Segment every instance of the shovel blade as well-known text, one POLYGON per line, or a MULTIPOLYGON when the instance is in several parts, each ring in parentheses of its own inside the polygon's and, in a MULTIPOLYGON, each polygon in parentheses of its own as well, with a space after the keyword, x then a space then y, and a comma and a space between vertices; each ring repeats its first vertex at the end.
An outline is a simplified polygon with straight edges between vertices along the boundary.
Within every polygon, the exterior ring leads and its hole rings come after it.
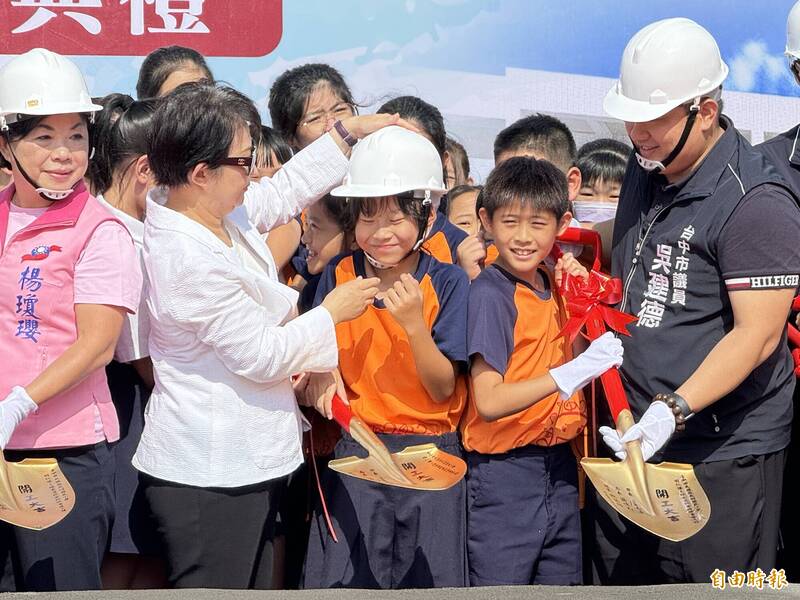
POLYGON ((462 459, 441 450, 433 444, 425 444, 406 448, 402 451, 391 454, 392 461, 402 475, 398 477, 394 469, 388 469, 371 455, 366 458, 348 457, 334 460, 329 463, 330 468, 343 474, 386 485, 420 490, 437 491, 448 489, 462 480, 466 472, 466 464, 462 459))
POLYGON ((583 458, 581 464, 599 494, 620 514, 637 525, 655 535, 676 542, 689 538, 705 526, 711 514, 710 503, 695 474, 691 465, 675 463, 644 464, 646 498, 640 498, 632 465, 627 460, 620 462, 602 458, 583 458), (648 506, 654 507, 652 512, 648 506))
POLYGON ((39 530, 52 526, 62 520, 73 508, 75 501, 75 495, 71 486, 61 471, 56 459, 28 459, 18 462, 5 462, 0 452, 0 520, 28 529, 39 530))

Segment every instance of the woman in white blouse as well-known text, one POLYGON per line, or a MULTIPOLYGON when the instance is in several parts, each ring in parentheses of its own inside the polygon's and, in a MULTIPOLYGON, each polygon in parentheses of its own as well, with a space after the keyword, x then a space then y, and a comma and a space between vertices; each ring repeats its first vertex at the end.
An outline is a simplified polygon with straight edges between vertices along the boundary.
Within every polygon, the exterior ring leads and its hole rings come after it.
POLYGON ((258 114, 251 101, 231 88, 189 83, 164 99, 155 113, 148 157, 155 180, 161 186, 159 202, 148 198, 144 236, 144 259, 149 287, 147 302, 151 319, 149 346, 156 383, 147 407, 145 427, 133 463, 142 472, 147 496, 164 546, 170 583, 177 587, 268 588, 271 584, 271 546, 277 502, 285 477, 301 464, 301 419, 289 377, 302 371, 329 371, 338 364, 334 324, 359 316, 377 293, 376 280, 360 280, 333 290, 320 307, 298 317, 295 308, 298 293, 279 283, 274 261, 259 233, 287 221, 344 179, 350 145, 368 133, 399 121, 398 116, 351 117, 287 163, 273 178, 250 184, 248 176, 252 163, 253 133, 259 129, 258 114))

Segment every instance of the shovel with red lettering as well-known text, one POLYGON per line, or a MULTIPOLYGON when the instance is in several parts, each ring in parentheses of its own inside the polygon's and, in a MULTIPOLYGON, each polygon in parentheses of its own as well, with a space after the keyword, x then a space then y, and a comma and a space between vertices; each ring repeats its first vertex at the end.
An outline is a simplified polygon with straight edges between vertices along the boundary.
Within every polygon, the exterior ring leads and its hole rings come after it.
POLYGON ((347 457, 330 461, 329 466, 334 470, 347 475, 386 485, 429 491, 448 489, 459 482, 466 474, 466 464, 462 459, 441 450, 432 443, 408 447, 399 452, 391 453, 372 430, 352 413, 350 406, 344 403, 339 396, 335 394, 332 405, 333 417, 369 454, 366 458, 347 457))

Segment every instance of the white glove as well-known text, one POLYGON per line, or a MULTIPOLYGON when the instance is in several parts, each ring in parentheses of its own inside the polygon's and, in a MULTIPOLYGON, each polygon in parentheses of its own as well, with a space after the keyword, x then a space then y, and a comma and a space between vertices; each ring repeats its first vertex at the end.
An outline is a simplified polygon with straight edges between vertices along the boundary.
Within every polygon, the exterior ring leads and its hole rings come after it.
POLYGON ((626 456, 625 444, 635 440, 640 440, 642 454, 644 462, 648 460, 659 450, 663 447, 675 431, 675 417, 668 405, 660 401, 654 401, 642 416, 640 420, 635 424, 621 437, 616 430, 610 427, 599 427, 599 433, 603 436, 603 440, 619 459, 624 460, 626 456))
POLYGON ((37 409, 37 404, 30 398, 25 389, 19 386, 15 386, 3 402, 0 402, 0 450, 4 450, 15 429, 29 414, 37 409))
POLYGON ((586 350, 577 357, 561 366, 554 368, 549 371, 558 388, 563 399, 569 398, 577 391, 609 369, 622 364, 623 356, 623 349, 621 341, 614 336, 611 332, 607 332, 592 342, 586 350))

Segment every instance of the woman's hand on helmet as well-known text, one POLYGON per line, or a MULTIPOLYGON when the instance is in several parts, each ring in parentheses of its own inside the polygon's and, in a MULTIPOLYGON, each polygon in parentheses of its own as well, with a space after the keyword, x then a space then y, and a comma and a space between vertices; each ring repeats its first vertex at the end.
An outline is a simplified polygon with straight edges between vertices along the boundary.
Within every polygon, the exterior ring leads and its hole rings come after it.
POLYGON ((419 128, 414 125, 410 122, 400 117, 399 114, 375 114, 371 115, 356 115, 342 120, 342 124, 351 135, 359 139, 361 139, 374 132, 385 127, 395 125, 419 133, 419 128))

